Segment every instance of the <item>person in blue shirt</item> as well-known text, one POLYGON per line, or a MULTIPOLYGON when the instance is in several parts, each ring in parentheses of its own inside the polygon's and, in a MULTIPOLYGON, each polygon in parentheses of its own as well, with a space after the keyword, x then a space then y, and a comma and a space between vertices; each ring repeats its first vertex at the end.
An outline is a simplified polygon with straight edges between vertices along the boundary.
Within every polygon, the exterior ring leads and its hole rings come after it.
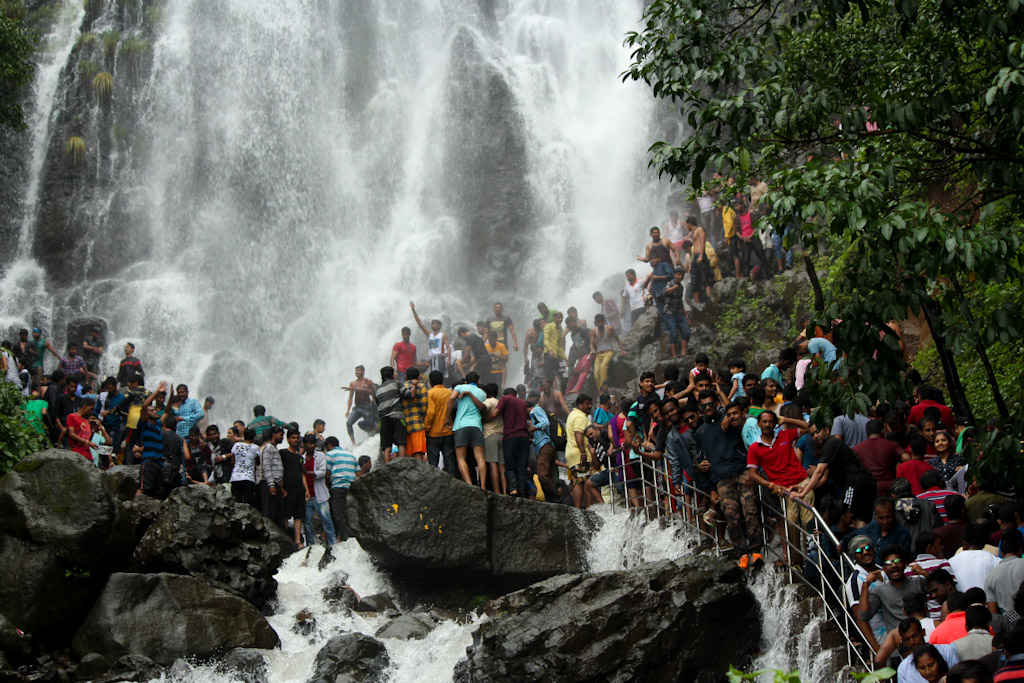
POLYGON ((808 341, 801 343, 799 349, 801 353, 809 353, 817 361, 823 361, 836 369, 841 365, 841 360, 838 355, 836 346, 826 338, 818 337, 814 337, 808 341))
POLYGON ((476 465, 478 480, 481 488, 486 489, 486 464, 484 456, 484 442, 482 429, 483 417, 488 412, 485 406, 486 394, 478 385, 479 374, 474 371, 467 374, 465 383, 455 387, 449 399, 449 409, 456 407, 456 413, 453 425, 453 433, 457 464, 463 480, 468 484, 473 484, 467 461, 468 449, 472 449, 476 465))
POLYGON ((356 456, 341 446, 337 437, 329 436, 323 441, 327 450, 325 454, 327 470, 327 478, 330 490, 330 497, 329 506, 337 540, 344 541, 352 535, 348 526, 346 508, 348 491, 352 483, 357 477, 358 463, 356 456))
POLYGON ((784 374, 787 370, 795 364, 797 360, 797 356, 796 352, 793 348, 787 347, 780 351, 778 360, 774 363, 765 368, 761 375, 761 380, 770 379, 774 380, 780 389, 784 389, 786 385, 784 374))
POLYGON ((203 418, 205 414, 201 405, 197 399, 189 397, 189 391, 187 385, 179 384, 176 388, 176 398, 172 406, 177 419, 176 432, 180 438, 187 439, 190 432, 197 422, 203 418))
POLYGON ((530 409, 528 429, 531 433, 532 445, 537 459, 537 476, 546 500, 555 500, 556 496, 555 483, 555 449, 549 433, 550 421, 547 413, 539 403, 541 395, 537 392, 531 392, 527 398, 527 404, 530 409))
POLYGON ((599 398, 599 405, 594 410, 591 417, 591 422, 600 426, 607 426, 613 417, 612 413, 611 398, 610 394, 602 394, 599 398))

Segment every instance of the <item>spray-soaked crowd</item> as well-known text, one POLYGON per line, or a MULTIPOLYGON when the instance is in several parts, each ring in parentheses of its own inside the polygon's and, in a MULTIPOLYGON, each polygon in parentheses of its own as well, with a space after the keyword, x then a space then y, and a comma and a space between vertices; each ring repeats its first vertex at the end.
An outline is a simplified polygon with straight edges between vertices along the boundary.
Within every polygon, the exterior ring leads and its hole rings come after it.
POLYGON ((765 541, 780 545, 778 565, 811 575, 818 565, 803 558, 849 556, 857 569, 843 587, 847 607, 882 664, 898 651, 899 681, 939 681, 954 666, 982 681, 1024 679, 1024 608, 1021 507, 1000 482, 973 476, 964 456, 974 430, 945 405, 940 391, 923 383, 903 401, 874 403, 866 414, 837 415, 827 427, 812 426, 815 410, 804 390, 807 380, 843 363, 841 328, 808 327, 770 363, 749 373, 744 359, 736 358, 714 367, 707 353, 697 353, 688 364, 661 364, 632 380, 615 377, 615 354, 632 351, 620 335, 649 310, 657 311, 662 359, 690 358, 687 310, 711 303, 713 282, 728 274, 755 278, 791 264, 783 241, 760 240, 756 227, 760 182, 716 212, 706 211, 681 223, 674 212, 662 230, 654 227, 641 260, 652 266, 642 281, 631 268, 618 298, 595 292, 591 327, 572 306, 564 314, 541 303, 522 340, 522 383, 511 386, 510 358, 521 350, 517 329, 500 302, 476 324, 456 326, 452 335, 438 317, 425 324, 413 304, 410 312, 426 343, 417 348, 408 326, 372 380, 360 365, 347 389, 346 442, 327 434, 323 419, 306 432, 255 407, 249 423, 237 420, 223 434, 212 418, 215 399, 196 400, 185 385, 145 391, 143 367, 128 343, 117 374, 95 385, 103 344, 98 329, 60 355, 40 330, 25 331, 0 354, 6 378, 30 395, 25 416, 42 434, 104 467, 119 463, 142 463, 140 493, 160 497, 180 485, 229 485, 234 496, 294 533, 297 544, 348 538, 344 501, 352 481, 398 457, 416 457, 468 483, 494 492, 584 508, 611 498, 641 514, 656 509, 696 515, 695 523, 728 539, 742 562, 757 557, 765 541), (353 456, 351 448, 370 434, 380 434, 379 459, 353 456), (806 544, 795 529, 827 524, 838 546, 822 533, 806 544), (49 352, 60 366, 45 376, 42 362, 49 352), (730 263, 719 264, 717 254, 727 251, 730 263))

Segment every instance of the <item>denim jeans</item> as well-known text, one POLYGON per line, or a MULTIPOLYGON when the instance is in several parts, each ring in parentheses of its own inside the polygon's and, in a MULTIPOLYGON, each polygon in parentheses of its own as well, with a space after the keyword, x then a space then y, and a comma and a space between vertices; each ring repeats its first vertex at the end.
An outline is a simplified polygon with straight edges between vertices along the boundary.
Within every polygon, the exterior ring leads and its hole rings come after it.
POLYGON ((515 490, 520 495, 525 495, 528 477, 527 472, 527 464, 529 456, 530 442, 529 437, 511 437, 503 440, 503 449, 509 490, 515 490))
POLYGON ((313 530, 312 520, 314 515, 319 516, 324 530, 328 547, 333 546, 336 542, 334 527, 329 508, 329 501, 318 502, 315 497, 311 497, 306 503, 305 516, 303 527, 304 538, 307 545, 311 545, 317 541, 313 530))

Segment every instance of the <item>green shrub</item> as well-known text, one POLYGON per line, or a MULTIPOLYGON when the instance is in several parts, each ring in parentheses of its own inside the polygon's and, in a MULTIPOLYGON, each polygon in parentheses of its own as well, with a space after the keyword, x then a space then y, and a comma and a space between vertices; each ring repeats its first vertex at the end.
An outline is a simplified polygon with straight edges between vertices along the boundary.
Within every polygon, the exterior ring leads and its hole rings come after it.
POLYGON ((25 411, 26 401, 17 387, 7 381, 0 381, 0 475, 4 474, 25 457, 47 447, 47 438, 35 430, 27 421, 25 411))

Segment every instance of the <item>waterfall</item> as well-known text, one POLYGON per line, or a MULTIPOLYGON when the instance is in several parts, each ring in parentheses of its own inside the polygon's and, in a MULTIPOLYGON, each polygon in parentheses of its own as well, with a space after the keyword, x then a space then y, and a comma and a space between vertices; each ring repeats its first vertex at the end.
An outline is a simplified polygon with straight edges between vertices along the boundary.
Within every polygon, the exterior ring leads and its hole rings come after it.
MULTIPOLYGON (((407 302, 415 300, 423 316, 472 323, 502 300, 523 337, 540 299, 560 308, 575 304, 586 318, 598 312, 589 295, 602 281, 630 266, 650 224, 662 220, 669 189, 647 169, 646 149, 658 129, 656 105, 645 87, 618 78, 630 59, 621 39, 641 18, 641 0, 509 0, 473 3, 444 0, 300 0, 284 3, 273 0, 171 0, 158 6, 138 0, 89 0, 86 13, 60 20, 63 56, 39 75, 58 83, 44 119, 50 121, 24 194, 37 187, 39 209, 27 212, 18 251, 31 257, 6 264, 0 284, 0 321, 10 325, 43 324, 60 344, 66 321, 88 314, 105 318, 110 328, 104 371, 114 370, 123 341, 134 341, 150 378, 189 383, 195 395, 214 394, 223 417, 247 416, 252 403, 265 403, 271 413, 307 424, 317 416, 339 429, 345 397, 338 389, 359 362, 373 370, 384 363, 401 327, 412 323, 407 302), (65 149, 70 135, 85 139, 84 158, 77 159, 65 149), (112 74, 109 95, 95 81, 98 73, 112 74)), ((515 377, 523 358, 516 353, 510 365, 515 377)))

